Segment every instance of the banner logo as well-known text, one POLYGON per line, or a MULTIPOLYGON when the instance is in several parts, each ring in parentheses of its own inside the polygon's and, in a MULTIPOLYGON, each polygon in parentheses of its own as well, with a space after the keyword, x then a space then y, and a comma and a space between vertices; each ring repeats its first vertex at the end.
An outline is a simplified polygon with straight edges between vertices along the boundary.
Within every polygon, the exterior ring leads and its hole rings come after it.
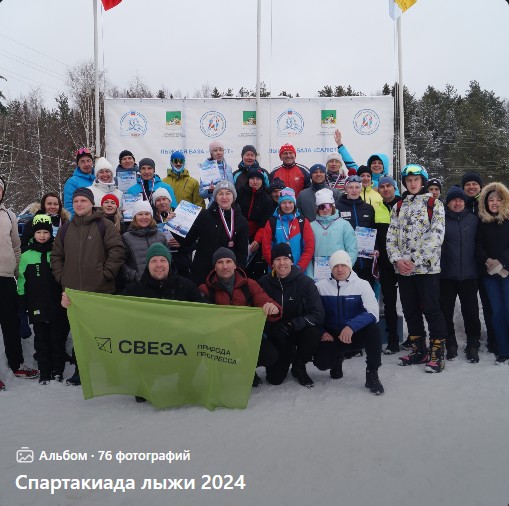
POLYGON ((203 134, 210 138, 214 138, 218 137, 222 135, 226 128, 226 120, 224 116, 220 113, 216 111, 210 111, 202 115, 200 122, 200 128, 203 134))
POLYGON ((181 111, 166 111, 166 126, 173 127, 178 127, 182 125, 182 115, 181 111))
POLYGON ((145 135, 147 131, 147 121, 144 115, 136 111, 133 110, 126 113, 121 117, 120 122, 120 135, 123 137, 127 137, 136 138, 141 137, 145 135))
POLYGON ((356 131, 361 135, 370 135, 376 132, 380 125, 380 119, 378 115, 374 110, 370 109, 361 109, 355 116, 353 121, 353 125, 356 131))
POLYGON ((321 110, 321 124, 322 128, 333 128, 336 126, 337 120, 336 122, 336 117, 337 113, 336 110, 321 110))
POLYGON ((301 134, 304 128, 304 121, 302 116, 296 111, 292 109, 288 109, 281 114, 280 115, 277 120, 277 134, 281 136, 296 136, 301 134))
POLYGON ((96 343, 100 351, 103 351, 108 353, 112 353, 112 351, 111 338, 107 338, 95 337, 96 343))
POLYGON ((256 126, 256 111, 243 111, 243 125, 246 126, 256 126))

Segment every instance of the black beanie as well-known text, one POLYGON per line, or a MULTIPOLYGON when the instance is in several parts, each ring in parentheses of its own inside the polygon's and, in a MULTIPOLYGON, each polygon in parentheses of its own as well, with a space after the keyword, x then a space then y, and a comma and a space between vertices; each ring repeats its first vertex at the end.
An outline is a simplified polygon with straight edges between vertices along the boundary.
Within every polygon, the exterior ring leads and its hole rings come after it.
POLYGON ((271 263, 273 263, 276 258, 281 257, 288 257, 293 263, 293 257, 291 249, 289 244, 284 243, 280 243, 275 245, 272 249, 271 254, 271 263))
POLYGON ((119 157, 119 163, 121 162, 122 158, 126 156, 131 156, 135 161, 135 158, 132 152, 128 150, 124 150, 120 152, 119 157))
POLYGON ((95 205, 94 197, 93 193, 89 188, 85 187, 82 187, 75 190, 72 197, 72 200, 78 196, 82 196, 88 199, 92 202, 93 205, 95 205))
POLYGON ((429 179, 427 187, 429 188, 429 186, 437 186, 440 190, 441 193, 442 191, 442 187, 441 182, 440 180, 436 178, 431 178, 433 179, 429 179))
POLYGON ((257 156, 257 152, 255 147, 252 145, 245 145, 242 149, 241 153, 241 157, 243 157, 244 156, 246 152, 253 152, 255 156, 257 156))
POLYGON ((452 186, 449 190, 446 196, 446 202, 445 200, 446 205, 452 200, 457 198, 461 198, 462 199, 466 202, 466 195, 463 190, 463 189, 457 186, 452 186))
POLYGON ((370 173, 368 174, 372 175, 372 170, 368 167, 364 165, 362 165, 358 167, 357 171, 357 175, 360 176, 364 173, 370 173))
POLYGON ((479 184, 482 189, 483 185, 483 181, 481 175, 477 172, 468 172, 463 175, 461 183, 462 188, 469 182, 475 182, 479 184))
POLYGON ((275 178, 272 182, 269 187, 269 193, 270 193, 276 189, 282 190, 283 189, 286 187, 285 183, 279 178, 275 178))

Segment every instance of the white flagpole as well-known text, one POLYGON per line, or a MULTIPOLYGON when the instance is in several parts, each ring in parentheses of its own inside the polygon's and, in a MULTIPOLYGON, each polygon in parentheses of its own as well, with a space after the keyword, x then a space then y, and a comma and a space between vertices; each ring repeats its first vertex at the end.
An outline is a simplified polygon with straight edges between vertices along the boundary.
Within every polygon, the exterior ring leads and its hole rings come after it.
POLYGON ((98 53, 99 55, 98 40, 98 0, 93 0, 94 20, 94 58, 95 80, 95 157, 97 158, 101 155, 100 136, 100 118, 99 97, 100 99, 99 90, 99 60, 98 53))
POLYGON ((257 64, 256 87, 256 148, 259 152, 260 148, 260 143, 261 129, 257 126, 259 125, 260 99, 260 75, 261 45, 261 0, 257 0, 257 64))
POLYGON ((399 120, 400 154, 400 169, 406 166, 406 153, 404 129, 404 89, 402 67, 402 49, 401 26, 401 14, 397 19, 397 28, 398 50, 398 70, 399 74, 398 81, 399 120))

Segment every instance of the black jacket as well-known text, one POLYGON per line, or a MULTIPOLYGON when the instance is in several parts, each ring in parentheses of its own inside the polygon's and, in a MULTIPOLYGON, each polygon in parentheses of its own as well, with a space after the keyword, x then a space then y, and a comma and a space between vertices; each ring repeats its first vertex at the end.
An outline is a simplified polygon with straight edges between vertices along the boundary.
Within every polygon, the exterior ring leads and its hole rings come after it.
MULTIPOLYGON (((192 280, 197 285, 204 283, 209 272, 213 269, 212 258, 214 252, 220 247, 227 247, 230 240, 224 228, 217 203, 213 202, 208 209, 202 210, 185 238, 174 235, 175 239, 183 246, 187 246, 198 240, 196 251, 191 270, 192 280)), ((233 238, 234 246, 230 248, 235 252, 238 267, 244 268, 247 260, 249 235, 247 219, 243 216, 239 206, 234 203, 234 234, 233 238)), ((230 212, 225 212, 228 227, 230 222, 230 212)))
POLYGON ((171 274, 167 279, 160 281, 153 279, 146 267, 142 275, 141 279, 130 284, 122 291, 120 295, 150 298, 173 300, 192 302, 205 302, 204 297, 193 282, 183 277, 176 274, 171 274))
POLYGON ((287 322, 291 322, 295 331, 300 331, 308 326, 318 326, 322 325, 325 315, 320 296, 315 284, 311 278, 307 276, 296 266, 292 266, 291 272, 286 278, 281 278, 268 274, 261 277, 258 282, 268 295, 282 307, 283 316, 282 321, 287 322))
POLYGON ((236 202, 240 206, 243 216, 249 221, 250 240, 254 239, 254 235, 259 228, 263 228, 273 212, 272 199, 266 191, 264 185, 254 193, 247 183, 239 188, 236 202))
POLYGON ((441 252, 441 278, 459 280, 474 279, 478 277, 478 269, 476 255, 476 239, 478 224, 479 220, 477 216, 465 208, 462 212, 458 213, 452 211, 446 208, 445 213, 445 234, 441 252))

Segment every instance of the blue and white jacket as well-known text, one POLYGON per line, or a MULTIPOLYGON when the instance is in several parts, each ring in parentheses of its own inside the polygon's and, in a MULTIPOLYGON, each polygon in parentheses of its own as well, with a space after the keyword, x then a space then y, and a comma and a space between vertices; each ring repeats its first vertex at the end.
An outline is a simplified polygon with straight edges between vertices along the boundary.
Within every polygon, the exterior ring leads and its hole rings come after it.
POLYGON ((379 317, 379 306, 369 282, 360 279, 354 271, 353 270, 347 280, 343 281, 337 281, 333 278, 323 279, 316 283, 317 288, 320 294, 325 313, 325 317, 323 325, 326 331, 334 335, 340 332, 345 326, 349 326, 355 333, 369 325, 378 321, 379 317))
MULTIPOLYGON (((224 159, 222 162, 218 162, 219 171, 220 175, 220 179, 211 183, 215 186, 221 180, 227 180, 234 184, 233 172, 231 166, 224 159)), ((205 183, 200 179, 199 193, 201 197, 205 199, 208 198, 210 201, 209 206, 212 201, 212 193, 209 193, 209 183, 205 183)), ((206 169, 215 163, 214 160, 208 159, 201 164, 202 169, 206 169)))
MULTIPOLYGON (((93 169, 90 174, 86 174, 81 171, 79 167, 76 167, 74 171, 72 176, 68 178, 64 185, 64 199, 63 206, 71 215, 71 217, 74 216, 74 211, 72 203, 73 201, 73 195, 75 190, 82 187, 89 187, 94 183, 95 179, 95 173, 93 169)), ((97 206, 100 206, 100 203, 96 203, 97 206)))

